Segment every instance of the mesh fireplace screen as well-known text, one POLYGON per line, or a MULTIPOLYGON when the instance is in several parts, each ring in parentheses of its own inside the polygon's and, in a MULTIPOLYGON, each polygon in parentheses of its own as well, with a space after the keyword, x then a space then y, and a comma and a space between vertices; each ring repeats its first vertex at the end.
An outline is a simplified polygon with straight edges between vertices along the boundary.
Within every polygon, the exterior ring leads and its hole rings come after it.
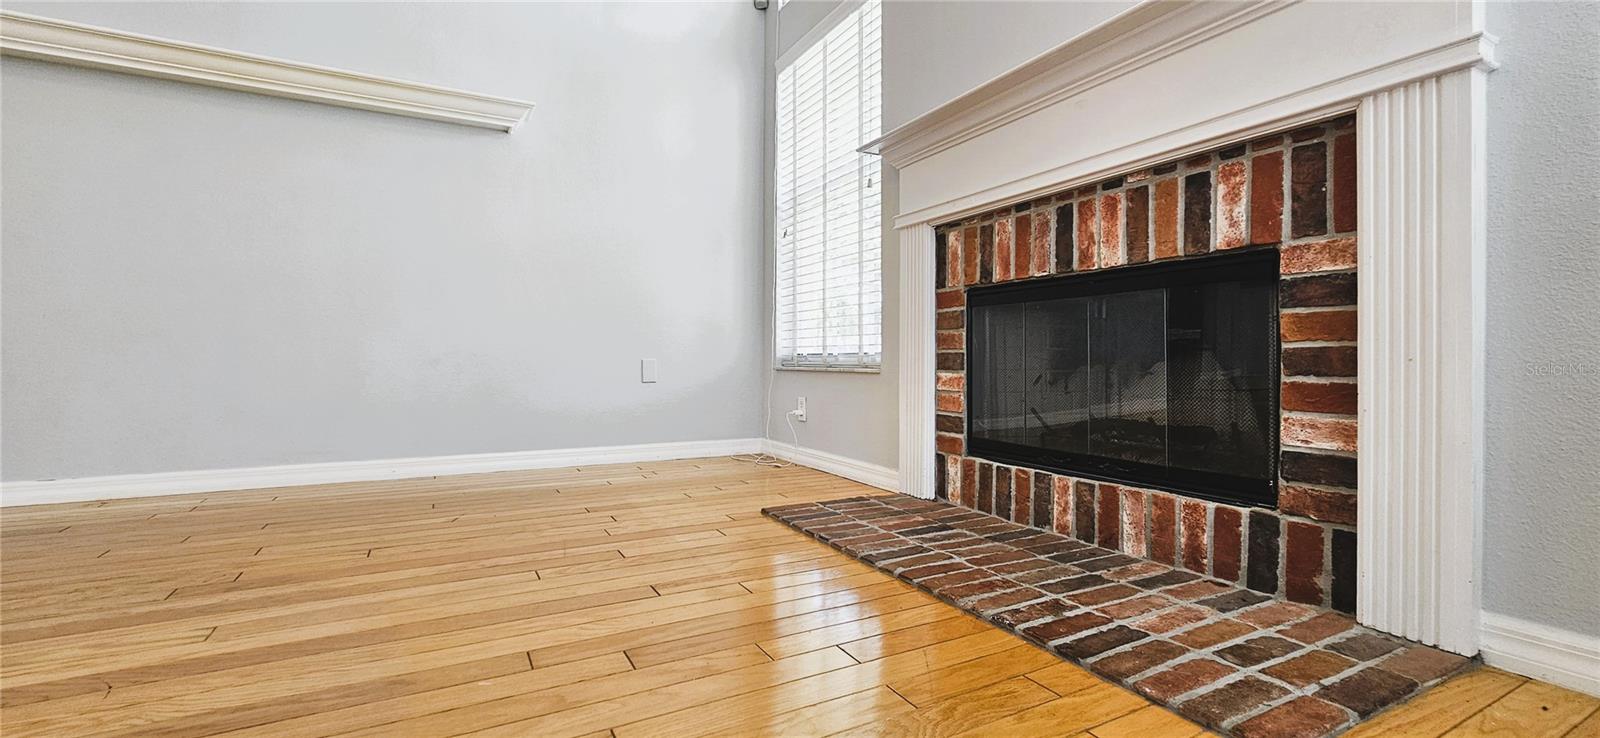
POLYGON ((1277 264, 1275 251, 1220 256, 975 290, 969 296, 968 349, 968 442, 978 455, 1084 476, 1169 489, 1236 502, 1275 505, 1278 420, 1277 264))

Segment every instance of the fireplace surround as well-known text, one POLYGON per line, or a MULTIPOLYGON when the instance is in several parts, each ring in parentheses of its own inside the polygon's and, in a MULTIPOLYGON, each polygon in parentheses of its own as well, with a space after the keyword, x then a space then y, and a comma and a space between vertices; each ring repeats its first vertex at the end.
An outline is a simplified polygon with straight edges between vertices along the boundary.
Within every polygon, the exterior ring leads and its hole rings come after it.
MULTIPOLYGON (((1354 612, 1356 577, 1356 255, 1355 118, 1346 115, 1129 172, 935 227, 936 459, 935 497, 1299 603, 1354 612), (1144 295, 1136 324, 1152 319, 1154 290, 1232 284, 1227 296, 1209 307, 1232 318, 1267 313, 1254 327, 1250 366, 1235 366, 1233 380, 1254 385, 1256 433, 1272 432, 1252 450, 1269 455, 1254 469, 1241 468, 1242 457, 1218 458, 1228 444, 1205 445, 1181 473, 1116 460, 1055 453, 1041 462, 986 424, 993 402, 991 372, 977 372, 994 358, 968 349, 991 341, 987 328, 970 322, 1031 296, 1076 297, 1088 304, 1116 295, 1144 295)), ((1178 331, 1178 340, 1218 346, 1221 327, 1178 331)), ((1188 296, 1178 321, 1203 322, 1195 296, 1188 296)), ((1036 368, 1017 384, 1044 385, 1046 372, 1036 368)), ((1123 386, 1141 383, 1125 365, 1123 386)), ((1245 428, 1229 428, 1226 435, 1246 436, 1245 428)), ((1119 334, 1123 342, 1156 341, 1119 334)))
MULTIPOLYGON (((1364 625, 1463 654, 1477 654, 1480 635, 1485 189, 1485 78, 1494 68, 1494 37, 1484 32, 1483 5, 1470 0, 1384 5, 1381 25, 1346 5, 1307 2, 1143 3, 883 135, 862 150, 883 154, 896 183, 900 448, 899 492, 932 498, 940 472, 932 438, 939 423, 937 320, 935 227, 1128 172, 1288 130, 1332 116, 1356 113, 1358 202, 1357 263, 1361 268, 1358 358, 1331 351, 1305 352, 1308 360, 1354 363, 1360 421, 1356 560, 1356 616, 1364 625)), ((1157 248, 1173 239, 1152 233, 1157 248)))

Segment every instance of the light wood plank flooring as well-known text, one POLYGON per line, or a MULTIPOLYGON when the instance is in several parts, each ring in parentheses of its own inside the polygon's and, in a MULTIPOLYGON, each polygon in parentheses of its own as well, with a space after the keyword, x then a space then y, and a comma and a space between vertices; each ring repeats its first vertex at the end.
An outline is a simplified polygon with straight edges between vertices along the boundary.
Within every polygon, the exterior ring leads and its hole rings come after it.
MULTIPOLYGON (((762 506, 871 493, 870 488, 804 468, 768 469, 729 459, 693 460, 16 508, 0 512, 0 721, 5 736, 206 735, 528 736, 879 735, 1076 735, 1103 738, 1197 736, 1201 728, 758 514, 762 506)), ((1354 735, 1600 736, 1597 700, 1499 672, 1480 668, 1358 728, 1354 735)))

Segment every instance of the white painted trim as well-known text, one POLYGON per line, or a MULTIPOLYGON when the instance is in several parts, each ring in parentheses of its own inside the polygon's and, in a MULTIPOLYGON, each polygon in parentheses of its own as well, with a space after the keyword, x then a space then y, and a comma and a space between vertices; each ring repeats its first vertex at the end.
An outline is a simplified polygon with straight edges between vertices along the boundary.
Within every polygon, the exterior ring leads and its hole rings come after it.
MULTIPOLYGON (((1303 124, 1353 110, 1362 96, 1414 81, 1470 67, 1488 71, 1498 67, 1493 54, 1495 38, 1486 33, 1474 33, 1416 54, 1373 66, 1360 73, 1326 82, 1285 97, 1270 99, 1133 143, 1101 151, 1092 156, 1024 176, 967 195, 899 214, 894 222, 897 227, 918 222, 944 223, 1012 202, 1028 200, 1047 193, 1100 180, 1129 171, 1207 151, 1240 140, 1293 129, 1303 124)), ((902 161, 893 150, 885 150, 886 162, 901 168, 944 149, 939 148, 902 161)), ((965 140, 991 129, 949 132, 954 136, 965 140)), ((1225 6, 1229 3, 1197 3, 1201 6, 1225 6)))
POLYGON ((733 455, 757 452, 762 446, 761 438, 732 439, 408 458, 93 477, 0 484, 0 505, 9 506, 42 504, 347 482, 389 480, 462 474, 733 455))
POLYGON ((899 229, 899 360, 899 490, 911 496, 927 499, 935 497, 936 475, 934 383, 936 364, 935 331, 935 234, 930 224, 916 224, 899 229))
POLYGON ((9 11, 0 11, 0 51, 4 54, 261 94, 505 131, 513 131, 533 107, 528 102, 263 56, 9 11))
POLYGON ((798 464, 892 492, 899 491, 899 479, 896 470, 843 456, 773 440, 765 439, 763 446, 763 452, 798 464))
POLYGON ((1101 84, 1184 47, 1200 43, 1289 4, 1275 0, 1256 0, 1246 3, 1142 2, 863 145, 862 153, 881 153, 892 166, 902 167, 952 147, 1070 97, 1089 86, 1101 84))
POLYGON ((1476 653, 1481 582, 1482 416, 1485 278, 1484 72, 1468 69, 1405 84, 1364 98, 1358 111, 1358 346, 1358 457, 1357 616, 1363 624, 1462 654, 1476 653))
POLYGON ((1505 615, 1485 612, 1481 616, 1481 651, 1484 662, 1488 665, 1600 697, 1600 636, 1577 633, 1505 615))

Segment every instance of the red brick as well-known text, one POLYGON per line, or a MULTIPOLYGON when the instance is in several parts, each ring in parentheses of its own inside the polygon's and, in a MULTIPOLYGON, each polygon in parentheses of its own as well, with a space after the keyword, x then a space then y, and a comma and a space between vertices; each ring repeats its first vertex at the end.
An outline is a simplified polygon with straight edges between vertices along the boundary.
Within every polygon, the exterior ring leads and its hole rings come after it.
POLYGON ((1355 239, 1346 237, 1320 241, 1286 244, 1280 248, 1280 273, 1286 275, 1328 271, 1338 271, 1355 269, 1357 260, 1357 245, 1355 239))
POLYGON ((1217 172, 1218 189, 1216 199, 1217 249, 1237 248, 1246 244, 1246 167, 1243 161, 1230 161, 1219 165, 1217 172))
POLYGON ((1169 570, 1169 568, 1158 563, 1147 561, 1111 569, 1101 573, 1108 578, 1119 581, 1127 581, 1146 577, 1169 570))
POLYGON ((1347 377, 1355 377, 1357 370, 1357 352, 1355 346, 1308 346, 1304 347, 1285 347, 1281 353, 1282 372, 1288 376, 1347 377))
MULTIPOLYGON (((953 462, 959 465, 961 459, 955 458, 964 452, 964 442, 962 436, 953 434, 936 434, 936 449, 941 453, 950 454, 953 462)), ((959 473, 949 476, 953 480, 959 482, 959 473)))
POLYGON ((1013 224, 1010 219, 997 221, 994 225, 994 282, 1009 281, 1012 277, 1012 268, 1014 252, 1013 233, 1013 224))
POLYGON ((1038 624, 1024 629, 1021 634, 1041 642, 1049 642, 1110 623, 1110 619, 1096 613, 1085 612, 1038 624))
POLYGON ((1054 531, 1063 535, 1071 535, 1072 521, 1072 478, 1055 475, 1052 479, 1053 503, 1053 527, 1054 531))
POLYGON ((1096 511, 1097 542, 1100 547, 1112 550, 1120 550, 1121 538, 1120 511, 1120 495, 1117 486, 1108 484, 1098 484, 1098 500, 1096 511))
POLYGON ((935 389, 942 391, 955 391, 959 392, 964 390, 964 374, 953 372, 937 372, 936 379, 935 389))
POLYGON ((1203 625, 1173 636, 1173 640, 1196 649, 1203 649, 1259 631, 1255 628, 1232 620, 1221 620, 1216 622, 1203 625))
POLYGON ((1166 564, 1176 564, 1177 522, 1177 500, 1170 495, 1153 492, 1150 496, 1151 514, 1149 548, 1149 557, 1155 561, 1166 564))
POLYGON ((1253 244, 1275 243, 1282 240, 1283 190, 1283 153, 1279 150, 1254 157, 1251 161, 1250 234, 1249 242, 1253 244))
POLYGON ((1166 641, 1152 641, 1134 647, 1122 652, 1101 658, 1093 663, 1092 668, 1095 672, 1110 678, 1121 680, 1137 675, 1188 653, 1188 649, 1166 641))
POLYGON ((1121 488, 1121 524, 1122 551, 1134 556, 1143 557, 1147 556, 1147 542, 1145 524, 1145 491, 1136 489, 1121 488))
POLYGON ((1164 593, 1175 598, 1186 600, 1195 600, 1215 596, 1222 593, 1233 591, 1231 587, 1213 580, 1199 580, 1173 587, 1164 591, 1164 593))
POLYGON ((1355 311, 1339 311, 1286 312, 1278 317, 1278 333, 1285 343, 1296 343, 1296 341, 1355 341, 1355 311))
POLYGON ((1353 419, 1346 419, 1291 415, 1285 415, 1281 418, 1280 439, 1285 446, 1290 446, 1355 452, 1357 446, 1357 422, 1353 419))
POLYGON ((1095 483, 1079 480, 1074 483, 1074 536, 1080 540, 1087 542, 1093 542, 1096 538, 1095 522, 1096 512, 1096 489, 1095 483))
POLYGON ((1077 255, 1075 266, 1077 270, 1095 269, 1098 265, 1099 242, 1097 237, 1098 221, 1095 198, 1091 197, 1079 202, 1077 206, 1077 255))
POLYGON ((977 461, 971 458, 964 458, 962 462, 961 479, 961 498, 960 503, 963 507, 972 508, 976 505, 977 461))
POLYGON ((1030 275, 1032 262, 1032 219, 1029 213, 1016 215, 1012 229, 1015 255, 1013 262, 1012 276, 1019 279, 1030 275))
POLYGON ((1099 266, 1104 267, 1124 264, 1122 241, 1122 200, 1120 192, 1101 196, 1099 202, 1100 228, 1100 245, 1099 266))
POLYGON ((965 346, 965 332, 960 330, 947 330, 943 331, 936 331, 936 348, 939 350, 964 350, 965 346))
POLYGON ((1465 657, 1424 646, 1412 646, 1380 663, 1384 670, 1411 679, 1420 683, 1426 683, 1445 676, 1464 666, 1469 660, 1465 657))
POLYGON ((1032 222, 1032 241, 1030 249, 1032 257, 1032 263, 1031 274, 1036 275, 1043 275, 1049 273, 1052 260, 1050 239, 1053 231, 1053 210, 1046 209, 1035 213, 1032 222))
POLYGON ((936 307, 940 309, 963 307, 965 306, 965 293, 961 290, 943 290, 936 293, 936 307))
POLYGON ((1184 568, 1203 573, 1207 572, 1207 505, 1201 502, 1192 500, 1182 500, 1181 506, 1182 546, 1181 558, 1184 568))
POLYGON ((964 329, 964 311, 960 310, 944 310, 936 312, 936 330, 960 330, 964 329))
POLYGON ((1013 471, 1013 502, 1009 517, 1012 521, 1020 524, 1027 525, 1031 523, 1032 489, 1031 471, 1019 468, 1013 471))
POLYGON ((1065 599, 1087 607, 1098 605, 1126 598, 1136 594, 1141 590, 1125 584, 1113 584, 1108 586, 1067 594, 1065 599))
POLYGON ((1211 252, 1213 228, 1213 189, 1210 172, 1202 171, 1187 175, 1184 179, 1183 194, 1183 253, 1187 255, 1199 255, 1211 252))
POLYGON ((981 257, 979 245, 979 232, 975 226, 969 226, 962 231, 963 257, 965 265, 964 274, 964 285, 973 285, 980 282, 980 267, 981 257))
POLYGON ((1295 147, 1291 150, 1291 237, 1297 238, 1326 234, 1328 225, 1327 212, 1327 178, 1326 143, 1318 142, 1295 147))
POLYGON ((962 437, 956 436, 941 435, 936 437, 936 446, 944 446, 940 449, 946 465, 943 470, 942 479, 944 499, 954 502, 959 501, 961 460, 958 450, 947 450, 952 445, 958 446, 964 445, 962 437))
POLYGON ((963 230, 956 228, 949 231, 946 235, 946 251, 944 256, 945 260, 947 277, 945 287, 960 287, 965 283, 963 249, 963 230))
POLYGON ((1347 491, 1331 490, 1291 485, 1285 485, 1280 488, 1279 507, 1284 514, 1301 516, 1324 522, 1355 525, 1356 521, 1357 499, 1355 494, 1347 491))
POLYGON ((1353 232, 1357 226, 1356 157, 1355 134, 1338 135, 1333 142, 1333 151, 1331 192, 1334 232, 1353 232))
POLYGON ((1305 619, 1316 614, 1316 610, 1288 602, 1276 601, 1233 614, 1240 621, 1262 628, 1270 628, 1305 619))
POLYGON ((1303 523, 1298 520, 1286 520, 1283 532, 1283 574, 1285 578, 1285 596, 1293 602, 1304 602, 1311 605, 1321 605, 1326 598, 1325 579, 1326 558, 1323 554, 1323 528, 1313 523, 1303 523))
POLYGON ((1286 689, 1257 678, 1248 676, 1184 702, 1178 708, 1179 712, 1193 720, 1217 729, 1229 719, 1246 713, 1288 694, 1286 689))
POLYGON ((1169 178, 1156 183, 1154 195, 1154 234, 1155 238, 1153 258, 1158 259, 1178 256, 1178 179, 1169 178))
POLYGON ((1209 166, 1213 158, 1213 154, 1208 152, 1204 154, 1194 155, 1184 161, 1185 168, 1201 168, 1209 166))
POLYGON ((1141 263, 1150 260, 1149 224, 1150 198, 1149 186, 1141 186, 1126 190, 1126 236, 1128 263, 1141 263))
POLYGON ((1234 673, 1236 669, 1214 660, 1202 658, 1183 662, 1145 679, 1134 685, 1137 690, 1148 697, 1165 702, 1178 696, 1202 687, 1234 673))
POLYGON ((1357 336, 1357 314, 1355 310, 1315 310, 1304 312, 1286 312, 1280 315, 1280 330, 1281 340, 1286 343, 1312 341, 1354 341, 1357 336))
POLYGON ((1315 650, 1263 669, 1266 674, 1297 687, 1306 687, 1345 671, 1357 663, 1347 658, 1324 650, 1315 650))
POLYGON ((1417 683, 1411 679, 1390 673, 1380 668, 1368 668, 1317 691, 1317 696, 1350 709, 1364 717, 1407 697, 1418 687, 1417 683))
POLYGON ((1241 723, 1233 729, 1242 738, 1320 738, 1329 735, 1349 720, 1346 712, 1333 704, 1317 698, 1308 696, 1297 698, 1241 723))
POLYGON ((1238 509, 1219 505, 1214 511, 1211 559, 1213 575, 1220 579, 1235 582, 1241 581, 1241 572, 1243 537, 1243 521, 1242 514, 1238 509))
POLYGON ((1352 272, 1325 272, 1309 274, 1286 275, 1279 281, 1279 308, 1316 307, 1333 307, 1356 306, 1358 296, 1357 276, 1352 272))
POLYGON ((1281 384, 1280 401, 1283 410, 1321 413, 1354 415, 1357 410, 1357 385, 1353 382, 1287 381, 1281 384))
POLYGON ((1157 595, 1147 595, 1118 602, 1097 609, 1100 612, 1115 619, 1122 620, 1157 611, 1175 604, 1171 599, 1157 595))
POLYGON ((1349 617, 1333 613, 1324 613, 1304 622, 1280 630, 1279 635, 1306 643, 1315 643, 1332 636, 1354 628, 1356 623, 1349 617))
POLYGON ((1175 630, 1201 621, 1213 616, 1215 612, 1206 608, 1191 606, 1182 606, 1150 617, 1133 624, 1136 628, 1153 633, 1163 633, 1175 630))

